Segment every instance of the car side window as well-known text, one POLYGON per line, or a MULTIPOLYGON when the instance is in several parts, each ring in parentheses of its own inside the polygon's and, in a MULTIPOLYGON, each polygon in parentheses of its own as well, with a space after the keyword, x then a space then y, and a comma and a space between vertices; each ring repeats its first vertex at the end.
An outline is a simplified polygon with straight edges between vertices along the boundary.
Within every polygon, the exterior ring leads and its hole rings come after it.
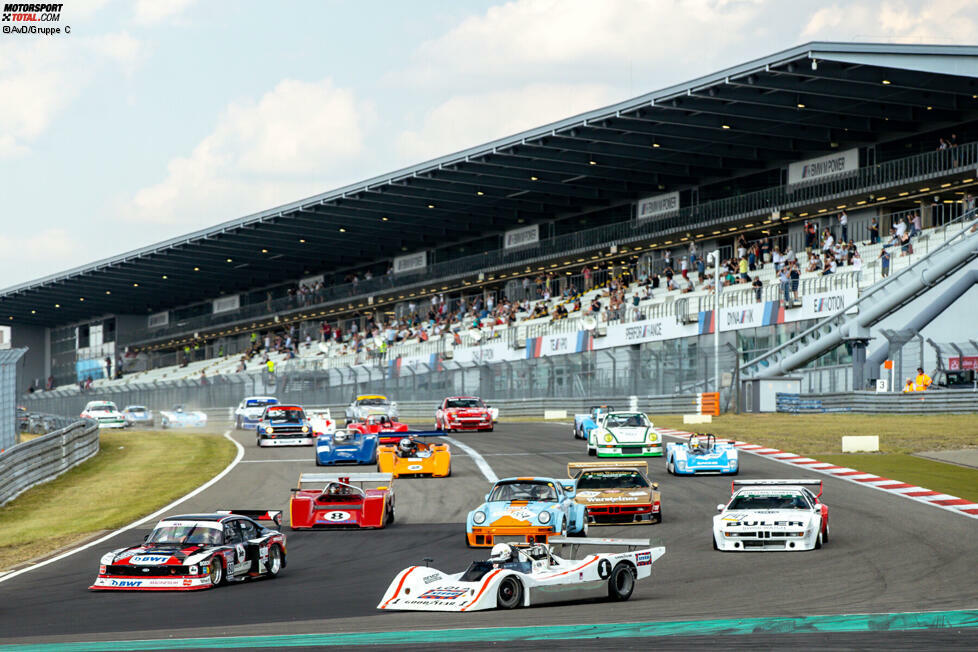
POLYGON ((235 526, 235 521, 224 523, 224 537, 225 543, 230 545, 243 542, 241 532, 238 527, 235 526))
POLYGON ((252 522, 244 520, 239 520, 237 523, 240 529, 244 541, 248 541, 258 537, 258 531, 256 527, 252 522))

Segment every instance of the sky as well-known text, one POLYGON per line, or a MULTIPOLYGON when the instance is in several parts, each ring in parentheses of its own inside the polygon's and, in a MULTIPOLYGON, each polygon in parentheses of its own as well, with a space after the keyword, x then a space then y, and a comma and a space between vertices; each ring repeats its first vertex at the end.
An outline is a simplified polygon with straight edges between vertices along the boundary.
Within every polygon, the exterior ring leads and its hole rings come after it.
POLYGON ((516 0, 504 3, 473 0, 210 2, 194 0, 65 0, 58 25, 71 27, 70 35, 0 34, 0 289, 35 279, 371 177, 677 83, 812 40, 953 44, 978 42, 978 3, 973 0, 818 0, 516 0))

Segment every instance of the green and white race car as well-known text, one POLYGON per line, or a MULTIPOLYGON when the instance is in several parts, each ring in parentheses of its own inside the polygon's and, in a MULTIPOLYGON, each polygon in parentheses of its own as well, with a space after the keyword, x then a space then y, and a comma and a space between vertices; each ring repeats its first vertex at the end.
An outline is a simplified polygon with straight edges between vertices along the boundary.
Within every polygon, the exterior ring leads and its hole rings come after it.
POLYGON ((639 412, 612 412, 605 417, 598 427, 593 428, 590 432, 587 444, 588 454, 592 456, 612 457, 662 456, 663 452, 661 438, 646 414, 639 412))

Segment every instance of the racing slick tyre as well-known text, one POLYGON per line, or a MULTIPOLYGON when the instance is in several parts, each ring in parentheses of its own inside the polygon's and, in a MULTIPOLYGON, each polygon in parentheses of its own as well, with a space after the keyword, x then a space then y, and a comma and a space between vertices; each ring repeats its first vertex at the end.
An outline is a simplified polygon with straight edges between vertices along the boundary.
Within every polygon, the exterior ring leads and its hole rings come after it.
POLYGON ((662 522, 662 510, 660 507, 660 511, 658 513, 654 515, 652 519, 650 519, 650 523, 655 523, 657 524, 662 522))
POLYGON ((589 530, 587 521, 585 522, 580 530, 573 532, 569 532, 567 536, 572 537, 581 537, 586 538, 588 535, 588 530, 589 530))
POLYGON ((829 539, 829 522, 827 518, 826 520, 824 530, 823 532, 822 543, 828 543, 829 539))
POLYGON ((220 557, 215 557, 210 564, 209 575, 212 587, 217 587, 225 583, 226 579, 223 562, 220 557))
POLYGON ((504 609, 514 609, 522 605, 523 599, 523 586, 515 577, 510 576, 503 579, 500 583, 497 590, 497 607, 504 609))
POLYGON ((167 429, 169 426, 169 422, 166 418, 161 421, 161 425, 162 429, 167 429))
POLYGON ((711 539, 714 551, 715 550, 719 550, 719 548, 715 537, 714 535, 711 539))
POLYGON ((817 534, 814 545, 814 549, 817 550, 821 549, 823 544, 823 535, 821 529, 817 534))
POLYGON ((673 458, 670 457, 667 462, 667 472, 672 475, 676 475, 675 470, 675 468, 673 458))
POLYGON ((634 589, 635 583, 635 576, 630 566, 620 562, 612 571, 608 581, 608 590, 609 598, 613 601, 625 601, 629 599, 634 589))
POLYGON ((269 579, 276 577, 282 569, 282 555, 281 548, 277 545, 272 545, 268 552, 268 559, 266 563, 267 572, 269 579))
POLYGON ((587 453, 590 456, 595 456, 597 455, 596 451, 596 448, 591 448, 588 444, 587 453))
POLYGON ((239 430, 243 429, 242 426, 242 422, 240 417, 236 417, 235 422, 235 430, 239 430))

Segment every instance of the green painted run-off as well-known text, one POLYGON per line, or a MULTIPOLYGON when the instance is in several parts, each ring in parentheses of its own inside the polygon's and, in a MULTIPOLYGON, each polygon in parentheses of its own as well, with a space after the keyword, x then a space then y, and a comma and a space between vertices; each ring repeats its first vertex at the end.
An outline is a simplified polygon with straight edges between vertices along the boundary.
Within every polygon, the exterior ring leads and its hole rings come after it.
POLYGON ((481 642, 653 637, 658 636, 785 634, 828 632, 904 631, 952 628, 978 628, 978 610, 959 610, 955 611, 909 613, 727 619, 700 621, 653 622, 453 629, 354 633, 330 633, 146 640, 135 640, 14 645, 0 645, 0 651, 36 652, 84 652, 126 650, 159 650, 225 648, 260 648, 443 643, 476 643, 481 642))

